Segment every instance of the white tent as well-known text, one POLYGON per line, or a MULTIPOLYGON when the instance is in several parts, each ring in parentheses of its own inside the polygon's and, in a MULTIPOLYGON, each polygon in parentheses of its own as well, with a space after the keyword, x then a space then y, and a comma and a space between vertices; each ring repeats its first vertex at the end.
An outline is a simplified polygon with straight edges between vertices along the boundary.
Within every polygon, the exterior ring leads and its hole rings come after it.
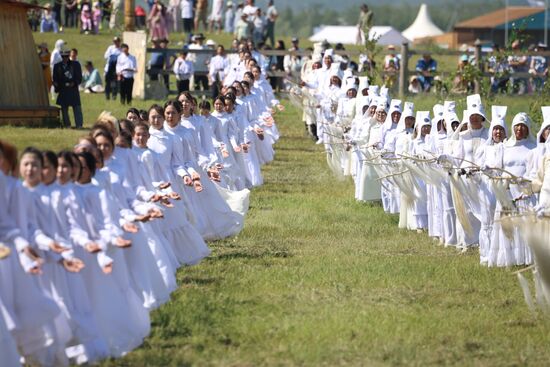
POLYGON ((414 41, 421 38, 442 35, 443 31, 436 26, 433 22, 429 14, 428 9, 426 4, 422 4, 415 20, 412 25, 402 32, 403 36, 412 41, 414 41))
MULTIPOLYGON (((358 40, 358 30, 357 26, 320 26, 314 30, 314 34, 308 39, 313 42, 319 42, 326 41, 330 43, 356 44, 358 40)), ((393 44, 398 46, 405 42, 410 42, 401 33, 392 27, 388 26, 373 26, 369 33, 369 39, 373 39, 378 38, 378 44, 383 45, 393 44)), ((361 35, 360 43, 363 43, 364 37, 363 31, 361 35)))

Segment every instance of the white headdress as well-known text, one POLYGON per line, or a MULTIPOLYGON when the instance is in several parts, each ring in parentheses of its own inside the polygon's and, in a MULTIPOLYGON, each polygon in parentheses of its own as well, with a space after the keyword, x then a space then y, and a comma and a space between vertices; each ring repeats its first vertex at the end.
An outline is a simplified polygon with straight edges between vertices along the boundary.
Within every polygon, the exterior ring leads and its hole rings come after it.
POLYGON ((369 81, 368 77, 364 76, 360 76, 359 79, 359 89, 357 90, 361 91, 364 89, 370 88, 369 87, 369 81))
POLYGON ((507 137, 508 133, 506 124, 505 119, 507 111, 507 106, 499 106, 493 105, 491 108, 491 123, 489 128, 489 132, 487 142, 488 144, 492 144, 492 135, 493 129, 497 126, 501 126, 504 130, 507 137))
POLYGON ((537 134, 537 143, 540 143, 541 141, 542 134, 545 129, 550 126, 550 106, 543 106, 541 107, 543 118, 543 120, 540 128, 538 133, 537 134))
POLYGON ((405 102, 404 105, 403 109, 397 128, 397 132, 405 131, 406 127, 405 123, 405 119, 408 117, 414 117, 414 103, 410 102, 405 102))
POLYGON ((530 117, 525 112, 521 112, 515 115, 511 125, 511 129, 512 133, 510 137, 506 140, 505 145, 508 146, 512 146, 516 145, 517 141, 514 133, 514 127, 520 124, 526 125, 528 129, 528 134, 525 139, 530 141, 535 142, 535 138, 533 136, 531 132, 532 131, 531 127, 532 123, 530 117))
POLYGON ((421 131, 422 127, 427 126, 432 126, 432 121, 430 118, 430 112, 428 111, 418 111, 416 114, 416 122, 415 127, 416 135, 415 139, 417 139, 421 138, 421 131))
POLYGON ((392 118, 392 113, 397 112, 401 113, 402 109, 402 101, 397 99, 393 99, 392 101, 391 99, 389 110, 384 124, 384 128, 387 129, 391 129, 392 123, 393 125, 392 118))

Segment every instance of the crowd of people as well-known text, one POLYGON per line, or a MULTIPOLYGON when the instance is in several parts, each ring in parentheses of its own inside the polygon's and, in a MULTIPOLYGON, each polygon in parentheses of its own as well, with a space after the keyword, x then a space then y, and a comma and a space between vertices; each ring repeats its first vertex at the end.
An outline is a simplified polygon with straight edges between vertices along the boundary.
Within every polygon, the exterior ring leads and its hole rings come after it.
POLYGON ((525 226, 516 224, 512 219, 522 217, 542 218, 550 214, 550 176, 547 171, 548 151, 547 144, 550 133, 550 106, 542 107, 543 119, 538 133, 528 113, 522 112, 507 118, 507 106, 492 106, 490 118, 486 113, 479 95, 469 95, 466 100, 467 110, 457 112, 454 100, 434 105, 431 111, 415 111, 414 103, 391 98, 387 88, 369 84, 367 78, 341 72, 339 66, 333 63, 331 50, 326 50, 323 55, 324 65, 320 67, 312 62, 302 76, 304 81, 290 90, 294 100, 304 109, 304 121, 309 131, 326 150, 329 166, 338 177, 351 176, 355 184, 355 197, 358 201, 380 203, 386 213, 399 214, 399 227, 426 233, 439 243, 465 252, 477 248, 482 265, 504 267, 531 265, 534 260, 525 226))
MULTIPOLYGON (((274 4, 274 0, 267 0, 267 6, 265 10, 255 4, 255 0, 248 0, 234 4, 232 0, 171 0, 166 4, 159 0, 147 0, 147 10, 138 4, 135 8, 135 24, 138 29, 149 29, 150 39, 169 39, 170 33, 184 32, 189 36, 200 31, 202 26, 203 31, 232 33, 238 40, 253 39, 256 44, 270 41, 272 47, 275 47, 275 26, 278 16, 278 12, 274 4)), ((100 0, 92 2, 88 0, 54 0, 53 5, 48 2, 42 10, 34 9, 29 10, 28 17, 28 22, 33 31, 61 33, 64 28, 78 28, 84 34, 96 34, 105 26, 115 30, 120 17, 121 0, 100 0)))
POLYGON ((212 101, 198 101, 186 91, 162 106, 154 104, 145 112, 131 107, 123 118, 117 119, 106 111, 100 115, 88 134, 79 139, 74 148, 56 153, 29 147, 23 150, 18 161, 16 148, 7 141, 0 141, 0 218, 0 351, 3 366, 16 366, 23 362, 30 365, 61 366, 70 363, 93 363, 105 358, 122 356, 141 344, 150 331, 149 313, 170 299, 170 294, 177 288, 175 273, 179 267, 197 264, 211 253, 205 241, 235 236, 242 230, 248 206, 250 189, 262 185, 261 167, 274 159, 274 145, 280 137, 273 117, 282 108, 253 58, 242 62, 242 72, 229 86, 224 86, 212 101))

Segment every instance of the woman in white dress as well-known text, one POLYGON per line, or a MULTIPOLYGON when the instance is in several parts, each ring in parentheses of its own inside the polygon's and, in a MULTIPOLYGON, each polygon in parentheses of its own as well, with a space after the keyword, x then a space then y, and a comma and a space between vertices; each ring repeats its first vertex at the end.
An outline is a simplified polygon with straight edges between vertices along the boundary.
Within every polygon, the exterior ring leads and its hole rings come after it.
POLYGON ((179 139, 179 143, 183 152, 183 157, 185 172, 187 172, 183 177, 185 184, 185 189, 191 201, 193 210, 203 215, 206 223, 206 231, 202 238, 215 240, 235 235, 242 229, 244 219, 242 215, 233 211, 221 196, 207 176, 197 165, 190 147, 189 137, 179 124, 182 115, 185 117, 190 116, 191 110, 191 103, 185 99, 183 106, 179 101, 167 101, 164 108, 165 118, 164 129, 169 133, 179 139), (193 190, 193 182, 200 180, 202 182, 200 191, 196 191, 196 186, 193 190))
MULTIPOLYGON (((86 265, 82 273, 94 312, 97 314, 97 324, 109 347, 109 354, 114 357, 122 356, 139 346, 150 331, 150 324, 149 313, 143 305, 143 300, 134 290, 132 286, 126 260, 123 253, 131 243, 118 236, 114 236, 112 229, 119 225, 109 221, 110 217, 104 215, 104 207, 107 199, 105 191, 91 182, 96 170, 96 161, 92 154, 87 152, 82 152, 77 154, 80 170, 78 185, 74 186, 74 198, 76 202, 70 203, 72 223, 78 223, 79 227, 71 226, 71 238, 85 249, 79 255, 86 265)), ((58 175, 58 180, 61 185, 67 185, 70 181, 70 174, 64 172, 58 175)), ((69 164, 65 159, 60 156, 59 163, 60 168, 69 164)))
MULTIPOLYGON (((516 177, 523 178, 527 172, 532 153, 536 146, 536 140, 530 133, 531 125, 531 121, 529 117, 526 113, 518 113, 513 119, 511 127, 512 133, 510 137, 503 145, 500 157, 500 162, 496 162, 496 168, 500 168, 506 171, 503 176, 508 175, 507 172, 516 177)), ((503 229, 499 220, 502 212, 508 209, 502 206, 502 203, 498 202, 495 213, 495 222, 492 235, 490 250, 488 256, 488 262, 489 266, 502 266, 529 265, 533 261, 530 249, 516 227, 514 227, 512 233, 506 233, 503 229)), ((516 202, 516 206, 523 207, 530 203, 533 204, 531 201, 525 202, 522 192, 516 184, 510 184, 509 189, 510 199, 516 202)))
POLYGON ((201 229, 206 232, 206 222, 197 212, 193 212, 192 204, 187 198, 182 177, 187 174, 184 167, 182 145, 178 138, 164 130, 164 108, 158 105, 153 105, 149 110, 149 137, 147 141, 147 146, 154 155, 158 170, 152 173, 155 181, 159 183, 171 198, 175 199, 174 204, 174 215, 168 214, 162 225, 164 229, 163 233, 168 240, 179 262, 190 265, 198 262, 203 258, 209 255, 210 251, 201 236, 201 229))
MULTIPOLYGON (((505 120, 507 108, 506 106, 492 106, 492 118, 489 133, 490 137, 485 144, 480 150, 482 168, 490 171, 491 168, 500 168, 501 166, 503 143, 508 134, 505 120)), ((479 236, 480 254, 480 263, 484 265, 488 265, 494 223, 496 206, 497 204, 491 180, 488 176, 483 175, 479 183, 480 199, 483 202, 481 206, 482 211, 481 224, 481 231, 479 236)), ((492 172, 491 175, 499 175, 501 172, 492 172)))

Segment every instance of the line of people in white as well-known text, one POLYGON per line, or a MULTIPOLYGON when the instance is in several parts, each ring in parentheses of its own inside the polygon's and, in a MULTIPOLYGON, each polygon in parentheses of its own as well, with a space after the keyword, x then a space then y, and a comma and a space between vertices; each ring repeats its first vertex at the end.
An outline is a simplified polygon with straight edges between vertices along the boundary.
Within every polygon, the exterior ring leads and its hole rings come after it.
POLYGON ((122 356, 139 346, 150 331, 149 312, 170 300, 170 295, 177 287, 175 272, 181 266, 197 264, 211 253, 205 241, 220 239, 238 234, 243 227, 251 188, 262 184, 261 166, 274 159, 273 146, 280 137, 273 118, 278 104, 262 75, 256 77, 252 68, 214 100, 214 112, 210 113, 210 104, 204 101, 199 104, 188 92, 162 106, 152 105, 148 112, 148 121, 117 120, 108 113, 102 113, 88 136, 81 138, 73 150, 55 153, 30 147, 23 151, 17 164, 17 152, 9 142, 0 141, 0 352, 2 366, 16 366, 23 362, 31 365, 58 366, 96 362, 104 358, 122 356))
POLYGON ((355 197, 358 201, 380 202, 387 213, 399 214, 399 227, 419 231, 425 231, 442 245, 455 247, 464 252, 475 247, 479 249, 480 263, 484 265, 506 267, 532 264, 534 259, 524 230, 517 223, 505 219, 530 213, 538 220, 550 212, 549 192, 550 179, 546 173, 548 158, 547 144, 550 133, 550 107, 542 107, 543 122, 535 137, 532 120, 524 111, 513 116, 509 130, 506 121, 507 106, 493 106, 490 122, 479 95, 469 95, 460 120, 454 100, 436 104, 431 111, 414 111, 413 103, 390 98, 387 89, 368 85, 367 78, 344 74, 325 57, 325 67, 320 67, 305 75, 308 79, 290 93, 301 98, 306 124, 315 124, 319 144, 325 144, 329 166, 338 177, 352 176, 355 184, 355 197))

